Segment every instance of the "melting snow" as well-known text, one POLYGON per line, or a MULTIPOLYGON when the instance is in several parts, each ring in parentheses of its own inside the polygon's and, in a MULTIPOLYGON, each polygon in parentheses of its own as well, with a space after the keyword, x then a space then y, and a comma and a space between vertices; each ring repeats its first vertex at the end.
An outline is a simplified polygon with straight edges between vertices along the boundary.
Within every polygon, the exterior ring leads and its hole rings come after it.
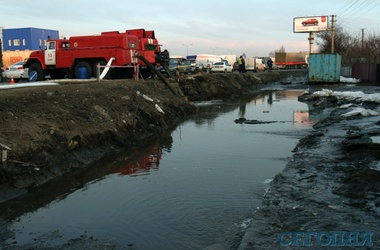
MULTIPOLYGON (((365 101, 380 103, 380 93, 366 94, 361 91, 334 91, 327 89, 322 89, 321 91, 317 91, 312 94, 312 96, 318 96, 323 97, 334 96, 341 100, 344 100, 352 102, 361 103, 365 101)), ((358 115, 367 116, 376 116, 380 115, 380 113, 376 111, 370 109, 366 109, 357 105, 351 104, 346 104, 341 106, 341 108, 352 108, 352 110, 340 116, 346 117, 358 115)))
POLYGON ((360 79, 351 78, 347 78, 342 76, 340 76, 340 82, 344 82, 357 83, 361 81, 360 79))

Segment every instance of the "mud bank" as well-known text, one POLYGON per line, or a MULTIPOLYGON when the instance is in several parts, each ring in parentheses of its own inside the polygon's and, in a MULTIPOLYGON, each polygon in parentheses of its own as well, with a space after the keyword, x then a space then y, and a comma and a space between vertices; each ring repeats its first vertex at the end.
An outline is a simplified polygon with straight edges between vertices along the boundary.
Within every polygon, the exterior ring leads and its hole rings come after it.
MULTIPOLYGON (((298 145, 294 150, 293 160, 288 163, 284 171, 275 176, 268 191, 264 196, 262 204, 258 209, 239 247, 240 250, 255 249, 380 249, 380 184, 380 144, 378 139, 380 135, 380 116, 363 116, 364 113, 351 116, 343 116, 359 107, 379 112, 380 106, 378 102, 364 101, 366 102, 343 101, 335 97, 315 97, 306 94, 299 99, 310 104, 310 116, 319 116, 323 113, 329 113, 328 117, 322 120, 315 125, 312 133, 299 141, 298 145), (351 240, 348 233, 343 232, 360 232, 362 236, 351 240), (354 105, 344 105, 350 103, 354 105)), ((353 88, 363 91, 367 90, 362 85, 353 88)), ((378 93, 379 88, 371 88, 370 93, 378 93)))
POLYGON ((7 154, 2 156, 0 172, 1 195, 0 203, 26 192, 28 188, 37 186, 71 171, 89 166, 93 162, 120 149, 135 146, 144 140, 175 128, 180 123, 196 112, 196 108, 190 102, 201 100, 222 99, 226 100, 243 95, 247 91, 278 81, 288 73, 266 72, 259 74, 201 74, 187 75, 180 79, 179 86, 187 98, 175 96, 158 78, 137 81, 131 80, 126 80, 78 83, 70 82, 61 83, 56 86, 44 86, 1 90, 0 107, 0 149, 7 154), (152 101, 142 97, 139 93, 148 96, 152 101))

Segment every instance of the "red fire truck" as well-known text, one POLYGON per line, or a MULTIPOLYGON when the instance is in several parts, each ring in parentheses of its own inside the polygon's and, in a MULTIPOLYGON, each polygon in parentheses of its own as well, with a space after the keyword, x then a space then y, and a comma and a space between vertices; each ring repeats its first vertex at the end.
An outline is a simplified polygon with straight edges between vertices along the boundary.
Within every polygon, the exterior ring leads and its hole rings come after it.
MULTIPOLYGON (((137 66, 142 77, 150 76, 151 72, 147 64, 151 64, 155 66, 170 59, 160 51, 160 46, 153 30, 149 31, 142 29, 132 29, 121 33, 117 31, 103 32, 99 35, 81 36, 74 36, 67 39, 48 39, 46 42, 46 49, 37 51, 31 53, 24 66, 29 69, 29 81, 42 81, 48 74, 52 79, 67 78, 85 78, 96 77, 97 69, 97 64, 106 65, 113 57, 112 67, 107 73, 106 78, 132 78, 137 66), (135 56, 137 55, 147 60, 141 60, 135 56)), ((104 71, 104 67, 100 67, 100 72, 104 71)))

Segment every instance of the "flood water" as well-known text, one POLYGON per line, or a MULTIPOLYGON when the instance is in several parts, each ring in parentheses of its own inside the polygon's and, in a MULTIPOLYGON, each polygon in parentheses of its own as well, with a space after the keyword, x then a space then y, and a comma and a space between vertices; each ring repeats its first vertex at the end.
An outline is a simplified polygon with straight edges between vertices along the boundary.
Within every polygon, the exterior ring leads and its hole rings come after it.
POLYGON ((259 206, 273 176, 280 172, 291 158, 293 149, 301 136, 310 131, 313 119, 309 117, 307 105, 296 100, 305 90, 270 90, 252 95, 248 100, 226 104, 216 102, 210 103, 198 103, 199 110, 198 114, 178 127, 172 132, 159 138, 153 139, 142 149, 127 149, 124 153, 112 156, 88 169, 64 176, 35 190, 30 194, 17 201, 8 204, 12 208, 5 219, 11 220, 9 226, 16 236, 7 243, 19 246, 34 242, 43 241, 52 246, 60 245, 74 238, 87 237, 113 242, 131 249, 203 249, 212 245, 217 245, 227 249, 236 249, 253 215, 259 206), (243 117, 249 120, 255 120, 269 122, 262 124, 238 124, 233 121, 243 117))

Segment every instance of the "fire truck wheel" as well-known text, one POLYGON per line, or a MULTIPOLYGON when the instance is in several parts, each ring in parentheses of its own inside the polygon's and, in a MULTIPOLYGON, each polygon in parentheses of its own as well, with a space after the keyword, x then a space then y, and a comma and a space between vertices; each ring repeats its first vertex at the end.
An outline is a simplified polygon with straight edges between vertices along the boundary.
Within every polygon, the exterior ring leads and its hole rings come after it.
POLYGON ((78 62, 75 66, 75 74, 76 78, 83 78, 83 75, 82 77, 81 72, 79 72, 81 68, 86 68, 87 74, 87 76, 85 77, 89 78, 93 75, 92 68, 90 64, 91 63, 89 63, 85 61, 82 61, 78 62))
POLYGON ((45 79, 45 76, 42 68, 40 64, 38 63, 33 63, 29 66, 28 73, 28 77, 30 82, 39 81, 41 81, 45 79))

